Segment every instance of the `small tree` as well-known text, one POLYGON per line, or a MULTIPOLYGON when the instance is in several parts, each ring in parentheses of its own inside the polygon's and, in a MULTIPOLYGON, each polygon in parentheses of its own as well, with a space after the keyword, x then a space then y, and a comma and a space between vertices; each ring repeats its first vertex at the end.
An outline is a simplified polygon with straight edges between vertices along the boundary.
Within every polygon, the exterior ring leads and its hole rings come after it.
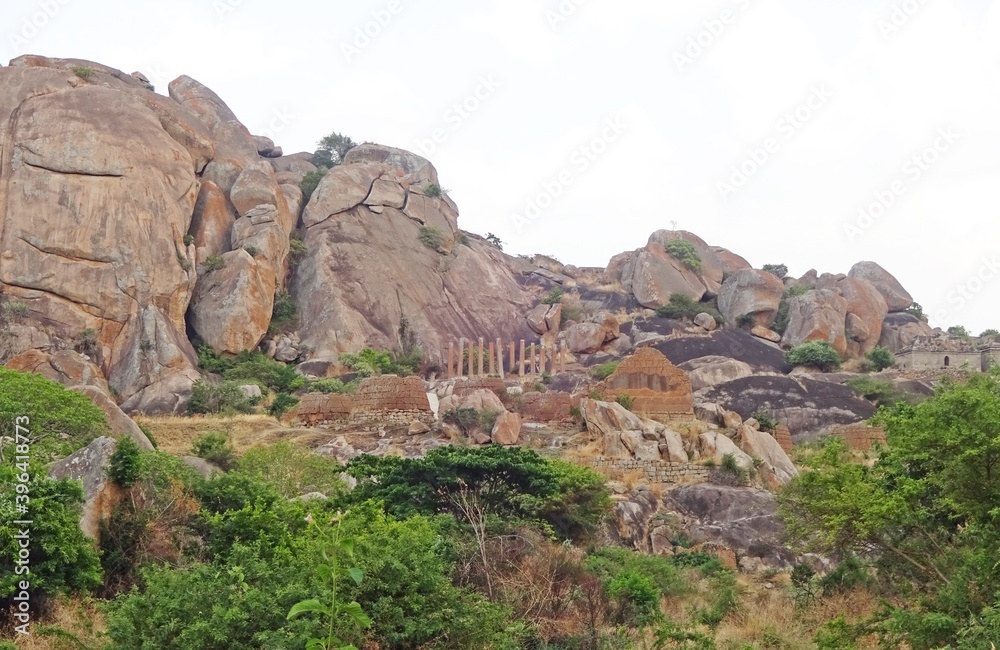
POLYGON ((813 367, 825 372, 830 372, 839 368, 841 363, 840 355, 828 341, 807 341, 786 353, 786 360, 790 365, 797 366, 813 367))
POLYGON ((786 265, 782 264, 765 264, 762 268, 763 271, 773 274, 779 279, 783 279, 788 276, 788 269, 786 265))
POLYGON ((328 169, 341 164, 347 153, 357 145, 351 138, 340 133, 334 132, 322 139, 318 144, 318 148, 312 158, 312 163, 318 167, 324 167, 328 169))
POLYGON ((877 346, 866 355, 868 360, 873 364, 874 368, 878 371, 882 371, 895 365, 895 359, 893 354, 888 348, 881 346, 877 346))
POLYGON ((503 250, 503 243, 501 239, 496 235, 489 231, 486 236, 486 240, 497 248, 501 251, 503 250))
POLYGON ((952 326, 947 329, 947 333, 953 336, 955 336, 963 339, 967 339, 971 336, 967 329, 963 326, 958 325, 956 326, 952 326))

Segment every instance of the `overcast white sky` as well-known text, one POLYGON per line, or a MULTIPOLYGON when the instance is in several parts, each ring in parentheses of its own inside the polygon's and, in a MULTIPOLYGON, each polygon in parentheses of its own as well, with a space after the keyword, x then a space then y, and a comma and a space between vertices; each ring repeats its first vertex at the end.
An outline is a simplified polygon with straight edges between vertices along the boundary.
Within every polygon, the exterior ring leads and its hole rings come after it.
POLYGON ((186 73, 216 90, 254 133, 271 132, 286 152, 315 149, 316 140, 333 131, 426 154, 459 205, 463 229, 500 235, 510 253, 549 253, 569 264, 603 266, 615 253, 642 247, 653 230, 677 226, 742 255, 755 265, 784 262, 796 276, 810 269, 845 273, 859 260, 876 260, 899 278, 938 325, 964 324, 974 333, 1000 325, 1000 228, 997 193, 1000 167, 1000 3, 987 0, 841 0, 821 3, 784 0, 369 0, 346 2, 238 0, 5 0, 2 61, 26 53, 90 59, 128 71, 142 70, 164 94, 169 80, 186 73), (744 181, 732 172, 742 166, 750 173, 744 181), (528 211, 530 199, 547 207, 528 211))

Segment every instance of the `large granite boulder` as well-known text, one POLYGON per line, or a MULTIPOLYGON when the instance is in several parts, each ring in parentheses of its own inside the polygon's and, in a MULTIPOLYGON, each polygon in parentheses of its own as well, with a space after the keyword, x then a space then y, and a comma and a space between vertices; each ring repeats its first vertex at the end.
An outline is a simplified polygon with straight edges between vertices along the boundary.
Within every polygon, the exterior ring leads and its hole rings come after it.
POLYGON ((308 252, 297 268, 293 290, 299 307, 302 341, 315 350, 317 357, 334 359, 341 352, 356 352, 365 347, 393 349, 401 346, 400 326, 404 321, 428 357, 440 361, 448 343, 477 332, 506 341, 532 337, 523 316, 536 302, 511 273, 507 256, 487 242, 463 236, 457 228, 458 210, 447 196, 428 196, 429 188, 438 184, 437 172, 428 161, 407 152, 378 145, 362 145, 349 152, 343 163, 325 176, 302 215, 308 252))
POLYGON ((882 323, 888 313, 886 301, 873 285, 866 280, 854 277, 825 275, 819 279, 819 289, 828 289, 837 293, 846 300, 845 335, 847 355, 854 358, 862 357, 876 346, 881 336, 882 323))
POLYGON ((934 331, 929 325, 912 314, 901 312, 901 313, 889 313, 883 323, 879 345, 888 348, 891 352, 896 353, 913 344, 917 339, 933 335, 934 331))
POLYGON ((892 274, 874 262, 863 261, 854 265, 849 272, 849 276, 867 281, 879 292, 886 301, 889 312, 902 312, 909 308, 913 303, 912 297, 892 274))
POLYGON ((782 345, 791 348, 812 340, 828 341, 841 355, 846 355, 848 350, 846 331, 846 322, 848 310, 848 302, 838 292, 827 289, 809 291, 790 300, 789 307, 789 322, 782 340, 782 345))
POLYGON ((100 540, 100 522, 104 519, 109 518, 121 497, 121 489, 108 478, 107 471, 110 466, 111 457, 117 446, 116 440, 108 437, 100 437, 93 441, 90 445, 55 463, 48 469, 48 476, 57 479, 68 479, 82 482, 85 496, 80 522, 81 530, 89 537, 96 541, 100 540))
POLYGON ((715 356, 708 356, 695 359, 679 364, 678 367, 687 373, 692 385, 692 390, 696 391, 722 383, 753 375, 753 370, 748 363, 725 357, 715 356))
POLYGON ((186 336, 185 315, 195 284, 194 247, 184 245, 198 193, 197 175, 216 151, 211 136, 192 113, 180 105, 150 91, 138 79, 98 64, 23 56, 0 70, 0 139, 7 160, 0 170, 0 291, 31 306, 32 320, 69 341, 89 329, 96 333, 96 361, 127 410, 158 410, 178 407, 196 376, 194 352, 186 336), (95 71, 86 81, 73 73, 73 68, 85 65, 95 71))
POLYGON ((782 281, 772 274, 764 271, 750 269, 733 272, 725 281, 718 296, 719 309, 728 324, 736 324, 742 315, 750 315, 754 317, 756 326, 769 327, 774 320, 785 289, 782 281))

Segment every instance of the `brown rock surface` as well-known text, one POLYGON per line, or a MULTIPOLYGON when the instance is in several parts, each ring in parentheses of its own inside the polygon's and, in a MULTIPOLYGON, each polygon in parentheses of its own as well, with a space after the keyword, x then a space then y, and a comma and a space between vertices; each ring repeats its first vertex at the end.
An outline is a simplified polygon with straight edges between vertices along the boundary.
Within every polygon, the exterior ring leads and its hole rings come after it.
POLYGON ((71 350, 64 350, 51 353, 40 350, 28 350, 8 361, 5 367, 14 370, 27 373, 37 373, 50 380, 68 387, 81 386, 92 386, 106 394, 110 394, 110 387, 99 368, 83 355, 71 350))
POLYGON ((898 352, 911 345, 919 338, 931 336, 934 330, 925 322, 908 313, 889 313, 883 323, 882 331, 879 344, 887 348, 894 353, 898 352))
POLYGON ((842 296, 847 304, 845 322, 845 335, 848 355, 852 357, 861 357, 871 351, 877 344, 881 336, 882 324, 888 313, 886 301, 871 283, 862 279, 843 276, 824 275, 820 279, 818 288, 831 290, 842 296))
POLYGON ((198 189, 196 174, 211 154, 211 144, 196 118, 182 107, 154 94, 130 76, 93 63, 99 72, 95 80, 86 83, 57 61, 34 57, 14 67, 0 69, 0 136, 6 160, 0 172, 0 290, 29 304, 38 321, 70 341, 88 327, 97 331, 97 359, 102 370, 130 410, 157 408, 181 402, 193 376, 194 354, 186 338, 184 317, 193 288, 192 252, 181 241, 189 228, 198 189))
POLYGON ((711 247, 711 251, 714 253, 722 268, 724 273, 730 275, 738 271, 746 269, 751 269, 752 265, 742 257, 722 247, 711 247))
POLYGON ((605 340, 605 330, 602 325, 595 323, 579 323, 570 327, 566 332, 566 341, 570 351, 575 354, 592 354, 598 352, 604 344, 605 340))
POLYGON ((784 291, 784 286, 780 279, 764 271, 749 269, 738 271, 730 275, 723 285, 718 300, 719 309, 727 323, 735 324, 742 315, 750 314, 755 317, 757 326, 767 327, 773 322, 784 291))
POLYGON ((680 369, 686 372, 691 382, 692 390, 696 391, 701 389, 752 375, 753 371, 749 364, 729 358, 717 356, 709 356, 692 360, 678 365, 680 369))
POLYGON ((298 299, 302 341, 314 349, 318 358, 334 359, 340 352, 356 352, 365 347, 393 349, 401 345, 398 336, 400 321, 405 317, 427 356, 439 361, 449 342, 476 335, 507 340, 530 338, 524 316, 536 300, 518 284, 508 265, 506 256, 492 245, 470 238, 469 245, 455 245, 451 254, 443 255, 420 243, 421 225, 436 228, 446 239, 453 240, 457 233, 457 212, 450 200, 424 197, 423 186, 436 181, 436 173, 427 161, 407 152, 366 144, 351 150, 344 162, 324 178, 302 216, 308 253, 298 267, 293 293, 298 299), (379 215, 363 204, 377 178, 392 180, 408 191, 405 210, 385 206, 379 215))
POLYGON ((194 239, 198 263, 203 264, 210 256, 231 251, 231 229, 238 215, 224 192, 212 181, 204 181, 201 186, 195 207, 190 231, 194 239))
POLYGON ((806 341, 815 340, 827 341, 842 355, 846 354, 848 347, 845 329, 848 305, 847 301, 836 292, 827 289, 812 290, 791 299, 789 307, 789 323, 782 340, 782 345, 786 347, 794 347, 806 341))
POLYGON ((553 331, 558 331, 561 320, 562 306, 561 304, 550 305, 546 304, 539 304, 528 312, 526 317, 528 325, 536 334, 543 335, 553 331))
POLYGON ((519 405, 517 409, 526 421, 542 423, 565 420, 570 417, 570 411, 572 407, 572 398, 569 393, 549 390, 543 393, 534 392, 526 393, 521 396, 519 405))
POLYGON ((756 326, 751 329, 751 334, 756 337, 761 339, 775 343, 780 343, 782 338, 780 334, 768 328, 760 326, 756 326))
POLYGON ((222 268, 207 273, 199 280, 190 313, 190 324, 195 333, 218 353, 236 354, 245 350, 252 350, 263 340, 270 322, 276 279, 272 271, 245 250, 237 249, 224 254, 222 268))
POLYGON ((492 440, 497 444, 508 446, 516 445, 520 441, 521 426, 522 424, 520 415, 508 412, 504 412, 499 415, 492 430, 492 440))
POLYGON ((113 438, 101 437, 93 441, 90 445, 55 463, 48 469, 48 476, 57 479, 70 479, 82 482, 85 496, 80 522, 80 528, 87 536, 96 541, 100 539, 100 522, 104 519, 109 518, 121 497, 121 491, 107 476, 111 456, 118 445, 113 438))
POLYGON ((863 261, 854 265, 849 272, 850 277, 857 278, 868 281, 885 299, 889 312, 903 312, 913 304, 912 296, 908 293, 894 276, 874 262, 863 261))

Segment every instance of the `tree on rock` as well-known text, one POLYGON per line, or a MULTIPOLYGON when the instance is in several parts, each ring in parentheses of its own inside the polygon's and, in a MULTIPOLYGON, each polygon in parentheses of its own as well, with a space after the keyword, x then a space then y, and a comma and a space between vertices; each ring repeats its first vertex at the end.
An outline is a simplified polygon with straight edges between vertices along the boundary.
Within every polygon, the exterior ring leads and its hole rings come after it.
POLYGON ((358 145, 348 136, 335 132, 323 138, 319 143, 317 151, 313 154, 312 163, 318 167, 324 167, 329 169, 342 163, 348 151, 358 145))

